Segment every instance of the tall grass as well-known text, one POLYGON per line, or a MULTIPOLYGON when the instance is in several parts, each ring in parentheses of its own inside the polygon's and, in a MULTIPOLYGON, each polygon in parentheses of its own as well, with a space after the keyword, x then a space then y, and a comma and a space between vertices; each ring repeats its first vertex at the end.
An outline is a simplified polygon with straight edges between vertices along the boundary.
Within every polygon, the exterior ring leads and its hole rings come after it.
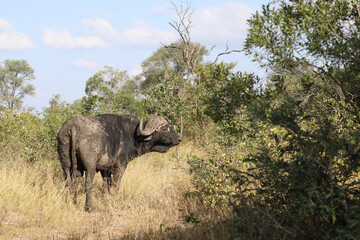
POLYGON ((0 235, 2 239, 16 238, 35 239, 43 238, 58 239, 102 239, 137 238, 142 239, 161 238, 170 232, 186 228, 184 217, 203 207, 199 201, 185 197, 187 192, 194 191, 186 160, 187 154, 205 154, 204 151, 198 150, 191 144, 184 144, 176 148, 172 149, 166 154, 153 153, 145 155, 136 159, 130 163, 122 179, 119 189, 104 194, 101 176, 97 174, 94 183, 93 192, 95 211, 87 214, 83 209, 85 200, 84 187, 84 178, 78 178, 72 185, 71 201, 66 202, 66 194, 65 183, 59 161, 55 159, 38 159, 32 162, 21 159, 7 161, 2 153, 0 161, 0 235))
POLYGON ((64 186, 60 182, 55 171, 60 169, 52 162, 32 164, 17 162, 10 164, 6 164, 3 160, 0 169, 0 219, 1 233, 5 235, 20 234, 28 234, 28 229, 34 229, 41 228, 45 226, 60 226, 65 224, 71 217, 71 213, 75 210, 75 206, 71 204, 67 204, 64 200, 64 186))

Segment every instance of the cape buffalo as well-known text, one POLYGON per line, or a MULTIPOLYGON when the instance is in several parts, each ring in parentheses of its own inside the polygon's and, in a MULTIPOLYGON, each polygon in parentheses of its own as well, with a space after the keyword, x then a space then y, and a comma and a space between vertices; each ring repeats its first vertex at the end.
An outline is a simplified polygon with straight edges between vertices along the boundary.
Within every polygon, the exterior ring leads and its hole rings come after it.
POLYGON ((100 171, 105 181, 110 185, 111 181, 111 174, 115 184, 119 182, 129 162, 136 157, 149 152, 155 152, 166 153, 171 147, 180 144, 180 136, 170 129, 167 120, 160 116, 151 117, 145 123, 130 115, 122 115, 106 114, 94 117, 82 116, 72 118, 66 121, 62 126, 58 134, 58 151, 69 191, 71 182, 74 177, 81 176, 85 171, 86 175, 85 187, 86 197, 85 210, 89 211, 93 208, 91 194, 92 185, 95 172, 100 171))

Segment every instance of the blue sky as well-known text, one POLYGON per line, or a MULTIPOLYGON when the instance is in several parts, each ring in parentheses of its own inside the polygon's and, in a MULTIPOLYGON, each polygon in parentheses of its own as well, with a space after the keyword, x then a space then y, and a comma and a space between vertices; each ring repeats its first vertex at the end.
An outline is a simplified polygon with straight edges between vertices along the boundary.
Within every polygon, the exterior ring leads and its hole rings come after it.
MULTIPOLYGON (((39 111, 48 106, 49 99, 55 94, 60 94, 63 101, 71 102, 84 96, 85 83, 92 75, 102 69, 106 65, 127 71, 130 76, 141 72, 141 62, 147 58, 164 43, 169 43, 179 38, 176 32, 168 23, 177 18, 169 0, 160 0, 144 1, 136 0, 128 1, 104 0, 100 1, 90 0, 74 0, 52 1, 39 0, 29 1, 12 0, 2 2, 0 10, 0 63, 7 59, 26 59, 35 71, 36 79, 31 82, 36 87, 36 95, 32 97, 25 97, 24 106, 33 107, 39 111)), ((237 1, 207 0, 192 0, 191 5, 194 12, 192 16, 193 26, 190 30, 193 42, 198 42, 210 48, 215 45, 208 60, 214 59, 217 54, 225 50, 227 44, 232 49, 241 49, 247 28, 246 19, 269 0, 241 0, 237 1)), ((259 71, 253 63, 243 54, 235 53, 219 59, 226 62, 233 61, 238 63, 237 70, 252 72, 259 71)), ((180 4, 180 0, 173 0, 176 5, 180 4)))

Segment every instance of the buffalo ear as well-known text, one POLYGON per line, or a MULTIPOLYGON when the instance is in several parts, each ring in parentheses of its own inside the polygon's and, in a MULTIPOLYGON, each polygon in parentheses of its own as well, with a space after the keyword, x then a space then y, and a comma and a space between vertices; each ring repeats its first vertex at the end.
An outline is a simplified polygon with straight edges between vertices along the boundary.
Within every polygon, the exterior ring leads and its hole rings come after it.
POLYGON ((138 138, 138 140, 143 142, 150 141, 152 139, 152 135, 146 136, 139 135, 138 138))
POLYGON ((144 140, 145 141, 150 141, 152 139, 152 135, 147 136, 144 140))

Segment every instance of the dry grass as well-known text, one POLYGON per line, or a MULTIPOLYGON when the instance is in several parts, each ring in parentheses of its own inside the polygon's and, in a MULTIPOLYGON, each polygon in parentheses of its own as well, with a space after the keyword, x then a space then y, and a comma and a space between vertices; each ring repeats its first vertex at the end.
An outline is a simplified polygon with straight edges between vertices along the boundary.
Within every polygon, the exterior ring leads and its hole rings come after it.
POLYGON ((194 224, 189 225, 183 221, 184 217, 194 211, 203 212, 204 216, 210 214, 198 200, 184 198, 186 193, 194 190, 186 161, 187 154, 205 155, 205 151, 197 149, 193 144, 189 143, 172 149, 166 154, 148 154, 136 159, 129 164, 118 190, 114 190, 109 194, 104 194, 102 190, 102 180, 99 173, 96 177, 93 191, 95 211, 87 214, 83 209, 85 200, 84 187, 84 179, 79 178, 74 182, 72 190, 72 201, 66 202, 66 191, 59 161, 39 160, 32 165, 20 160, 10 163, 0 158, 0 239, 7 239, 144 239, 163 238, 170 235, 176 238, 192 239, 189 234, 207 234, 209 239, 218 239, 211 233, 200 230, 194 230, 194 224))

